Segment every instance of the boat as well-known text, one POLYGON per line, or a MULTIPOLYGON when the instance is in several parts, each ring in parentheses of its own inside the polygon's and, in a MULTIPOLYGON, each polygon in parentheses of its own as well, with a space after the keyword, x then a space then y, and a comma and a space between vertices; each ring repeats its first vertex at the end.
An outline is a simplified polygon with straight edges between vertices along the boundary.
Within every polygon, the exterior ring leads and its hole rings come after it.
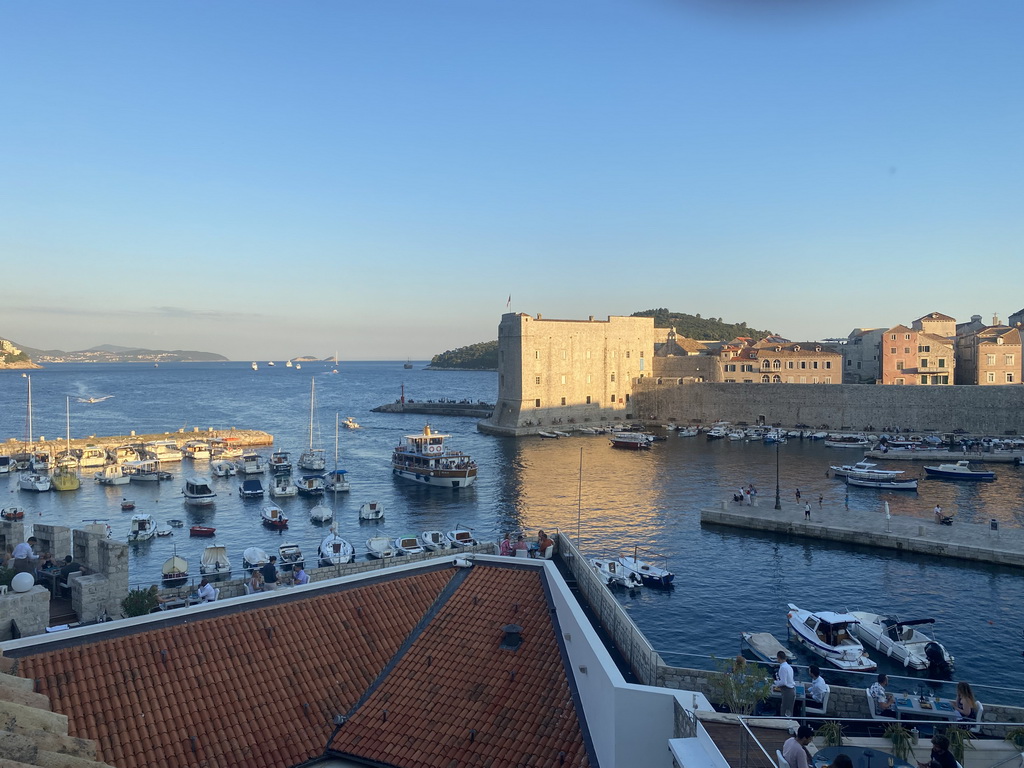
POLYGON ((274 451, 271 456, 269 463, 269 467, 272 473, 278 474, 289 473, 292 469, 292 463, 290 459, 290 455, 288 451, 274 451))
POLYGON ((354 550, 351 544, 337 533, 336 525, 332 525, 329 533, 321 542, 318 548, 318 562, 321 567, 346 564, 352 562, 354 558, 354 550))
POLYGON ((207 460, 211 458, 212 452, 210 444, 202 440, 190 440, 185 443, 183 450, 184 457, 194 461, 199 460, 207 460))
POLYGON ((322 474, 308 474, 301 477, 296 483, 298 493, 302 495, 314 496, 318 496, 324 493, 326 485, 325 479, 322 474))
POLYGON ((650 437, 644 433, 636 432, 615 432, 610 439, 612 447, 625 449, 636 450, 649 449, 653 442, 650 437))
POLYGON ((330 521, 333 517, 333 510, 321 501, 310 509, 310 522, 322 524, 330 521))
POLYGON ((359 520, 378 520, 384 518, 384 506, 382 502, 376 501, 371 501, 361 505, 359 512, 359 520))
POLYGON ((163 440, 161 441, 150 441, 143 444, 143 450, 144 458, 151 459, 161 463, 174 462, 180 462, 183 457, 183 453, 174 440, 163 440))
POLYGON ((788 604, 788 622, 789 634, 798 642, 809 650, 825 659, 838 668, 848 671, 871 672, 878 667, 866 654, 862 645, 853 635, 852 626, 859 620, 851 614, 828 611, 814 612, 798 608, 793 604, 788 604))
POLYGON ((228 576, 231 571, 231 564, 225 547, 220 545, 209 545, 203 549, 200 565, 200 574, 212 578, 222 578, 228 576))
POLYGON ((213 504, 217 495, 212 489, 210 479, 203 476, 193 475, 186 479, 182 491, 184 498, 186 504, 200 506, 213 504))
POLYGON ((285 365, 286 365, 287 368, 292 368, 293 366, 293 364, 291 360, 287 360, 285 365))
POLYGON ((169 480, 173 477, 169 472, 163 471, 159 469, 159 461, 154 459, 144 459, 132 462, 127 462, 123 465, 128 473, 130 481, 135 482, 155 482, 169 480))
POLYGON ((341 422, 341 426, 342 426, 348 429, 359 429, 361 428, 359 424, 355 422, 353 418, 349 416, 341 422))
POLYGON ((0 509, 0 519, 11 521, 22 520, 25 516, 25 510, 20 507, 9 507, 0 509))
POLYGON ((559 439, 559 435, 553 432, 543 431, 538 431, 537 434, 540 437, 544 439, 559 439))
POLYGON ((237 442, 238 438, 214 438, 209 441, 211 448, 211 459, 236 459, 242 456, 246 449, 237 442))
POLYGON ((46 450, 36 450, 30 455, 29 468, 32 472, 39 473, 48 473, 52 467, 53 461, 52 454, 46 450))
MULTIPOLYGON (((621 567, 634 573, 640 578, 643 585, 649 587, 665 589, 671 588, 674 580, 674 574, 666 568, 659 566, 638 558, 639 548, 635 546, 633 556, 620 556, 617 561, 621 567)), ((656 557, 664 561, 666 556, 656 555, 645 550, 645 557, 656 557)))
POLYGON ((257 362, 253 361, 252 363, 251 361, 251 369, 254 371, 258 371, 258 366, 257 362))
POLYGON ((298 462, 298 466, 303 469, 314 471, 323 471, 326 467, 326 461, 323 448, 314 447, 315 390, 315 379, 311 379, 310 409, 309 420, 309 446, 300 456, 298 462))
POLYGON ((163 587, 170 588, 180 586, 186 583, 189 577, 188 568, 188 561, 175 553, 172 557, 166 560, 162 567, 162 572, 161 581, 163 587))
POLYGON ((708 441, 727 438, 729 434, 729 430, 725 427, 713 427, 707 431, 705 436, 708 441))
POLYGON ((53 472, 50 479, 52 489, 56 491, 68 491, 79 490, 81 483, 80 478, 76 470, 72 467, 59 465, 53 472))
POLYGON ((244 499, 252 499, 263 498, 264 494, 264 488, 261 481, 257 478, 247 478, 239 485, 238 490, 240 496, 244 499))
POLYGON ((677 428, 677 436, 681 438, 692 437, 696 437, 699 433, 699 429, 695 427, 677 428))
POLYGON ((395 549, 392 543, 392 540, 384 535, 370 537, 366 542, 367 554, 371 557, 379 559, 391 558, 395 556, 395 549))
POLYGON ((122 498, 120 503, 120 507, 122 511, 130 511, 135 509, 135 502, 126 498, 122 498))
POLYGON ((222 459, 220 460, 216 460, 211 463, 211 471, 214 476, 219 477, 227 477, 235 475, 238 470, 233 462, 222 459))
POLYGON ((0 456, 0 474, 9 474, 14 467, 15 462, 12 457, 4 455, 5 456, 0 456))
POLYGON ((23 490, 39 492, 46 492, 51 490, 51 480, 50 475, 32 472, 24 472, 19 475, 18 486, 19 490, 23 490))
POLYGON ((155 534, 159 537, 165 537, 173 535, 173 530, 167 526, 158 527, 155 534))
POLYGON ((777 663, 777 655, 779 651, 783 651, 789 661, 795 661, 795 654, 780 643, 771 633, 763 632, 758 633, 748 632, 741 632, 741 647, 748 649, 758 660, 770 663, 777 663))
POLYGON ((126 471, 124 464, 107 464, 99 471, 95 472, 93 476, 96 482, 105 485, 124 485, 130 483, 130 476, 126 471))
POLYGON ((278 564, 281 569, 287 571, 291 571, 295 566, 304 564, 303 557, 299 546, 294 543, 284 543, 279 546, 278 564))
POLYGON ((214 537, 216 530, 214 527, 198 525, 190 526, 190 537, 200 537, 205 538, 214 537))
POLYGON ((301 370, 301 363, 296 363, 295 365, 295 369, 297 370, 301 370))
POLYGON ((472 533, 472 529, 462 528, 457 528, 447 532, 446 536, 449 544, 452 548, 475 546, 477 542, 472 533))
POLYGON ((261 508, 261 522, 267 527, 276 530, 283 530, 288 528, 288 519, 284 514, 282 509, 276 505, 271 504, 261 508))
POLYGON ((243 552, 242 557, 242 565, 243 569, 250 572, 263 566, 269 563, 269 556, 266 551, 261 548, 255 546, 246 548, 243 552))
POLYGON ((420 541, 418 536, 414 535, 406 535, 394 539, 394 545, 400 555, 407 555, 422 554, 425 549, 420 541))
POLYGON ((918 479, 902 479, 885 476, 874 476, 870 473, 851 473, 846 476, 846 480, 847 484, 852 486, 873 488, 883 490, 907 490, 916 491, 918 487, 918 479))
POLYGON ((642 579, 631 570, 623 568, 616 560, 609 558, 590 558, 589 563, 602 581, 606 586, 619 586, 633 588, 642 586, 642 579))
POLYGON ((236 465, 237 472, 244 475, 262 474, 266 472, 267 466, 266 460, 259 454, 253 451, 248 451, 243 453, 236 465))
POLYGON ((429 425, 425 425, 422 433, 404 436, 404 441, 395 448, 392 455, 392 466, 393 476, 427 486, 451 488, 456 489, 472 485, 477 477, 477 465, 468 454, 449 449, 445 442, 451 435, 432 432, 429 425))
POLYGON ((180 528, 184 526, 184 521, 177 519, 169 519, 165 522, 173 528, 180 528))
POLYGON ((351 486, 346 476, 348 472, 339 468, 339 416, 336 412, 335 447, 335 463, 334 470, 327 474, 325 478, 325 489, 335 493, 349 491, 351 486))
POLYGON ((859 620, 852 628, 864 645, 872 647, 907 668, 917 670, 926 670, 934 667, 948 673, 954 662, 954 657, 950 655, 943 645, 921 631, 920 627, 935 623, 933 617, 903 621, 896 616, 857 611, 851 611, 850 615, 859 620))
POLYGON ((901 470, 892 470, 878 469, 876 464, 866 460, 862 460, 850 465, 831 465, 830 468, 834 476, 839 477, 843 477, 853 474, 865 473, 869 472, 873 474, 890 476, 894 478, 905 473, 901 470))
POLYGON ((413 363, 412 365, 411 359, 407 359, 407 362, 403 364, 403 368, 407 370, 412 369, 413 367, 413 363))
POLYGON ((128 537, 128 542, 137 542, 147 540, 155 536, 157 527, 154 519, 152 515, 144 513, 132 515, 130 523, 131 527, 128 537))
POLYGON ((837 434, 829 434, 824 440, 825 447, 844 448, 858 448, 862 449, 870 447, 871 443, 866 437, 859 435, 837 434))
POLYGON ((298 486, 293 482, 288 474, 275 475, 269 487, 269 492, 272 497, 279 498, 296 496, 299 491, 298 486))
POLYGON ((923 466, 928 476, 943 479, 975 481, 990 481, 995 480, 995 473, 991 471, 971 468, 969 461, 961 460, 953 464, 941 464, 937 466, 923 466))
POLYGON ((277 364, 273 361, 268 361, 267 365, 270 367, 275 367, 276 365, 277 364))
POLYGON ((451 545, 443 532, 434 530, 422 532, 419 536, 420 543, 426 549, 430 551, 436 551, 446 549, 451 545))

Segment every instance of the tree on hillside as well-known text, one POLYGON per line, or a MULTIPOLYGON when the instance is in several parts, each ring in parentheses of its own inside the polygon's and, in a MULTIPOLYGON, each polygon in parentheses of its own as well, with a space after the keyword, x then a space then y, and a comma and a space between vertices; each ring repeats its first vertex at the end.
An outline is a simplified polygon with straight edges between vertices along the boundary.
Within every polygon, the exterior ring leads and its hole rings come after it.
POLYGON ((745 321, 732 324, 725 323, 722 318, 703 318, 698 314, 694 315, 672 312, 665 308, 656 308, 633 313, 632 317, 653 317, 657 328, 673 327, 679 335, 700 340, 709 340, 728 341, 739 336, 747 336, 757 338, 772 335, 770 331, 749 328, 745 321))

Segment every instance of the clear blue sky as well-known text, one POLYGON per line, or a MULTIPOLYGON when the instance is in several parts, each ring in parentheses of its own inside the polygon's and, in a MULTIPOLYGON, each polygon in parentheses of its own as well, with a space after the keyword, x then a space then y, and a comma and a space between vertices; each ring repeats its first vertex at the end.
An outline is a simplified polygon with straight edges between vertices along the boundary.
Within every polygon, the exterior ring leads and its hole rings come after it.
POLYGON ((215 351, 234 359, 277 359, 306 354, 357 359, 425 358, 439 351, 493 338, 510 294, 513 310, 557 318, 603 317, 657 307, 747 322, 797 340, 845 335, 855 326, 890 326, 937 310, 957 317, 1006 315, 1024 307, 1024 44, 1024 5, 1018 0, 382 0, 10 1, 0 4, 0 282, 0 335, 31 347, 79 349, 103 343, 215 351))

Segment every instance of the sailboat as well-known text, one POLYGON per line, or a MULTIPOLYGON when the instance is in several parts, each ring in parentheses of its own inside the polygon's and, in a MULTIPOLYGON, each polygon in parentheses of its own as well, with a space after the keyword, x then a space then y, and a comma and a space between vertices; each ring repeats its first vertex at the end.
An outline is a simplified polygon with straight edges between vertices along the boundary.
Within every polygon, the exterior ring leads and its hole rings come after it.
POLYGON ((323 449, 314 447, 313 433, 315 412, 315 379, 311 379, 310 415, 309 420, 309 448, 300 455, 298 462, 299 468, 315 471, 320 471, 324 470, 326 466, 326 462, 323 449))
POLYGON ((66 399, 67 449, 57 461, 57 466, 51 476, 51 487, 58 491, 72 491, 80 488, 80 479, 76 470, 77 460, 72 453, 70 441, 70 397, 66 399))
POLYGON ((411 361, 411 358, 409 358, 406 363, 403 364, 403 368, 406 369, 412 369, 413 365, 411 361))
POLYGON ((340 492, 349 491, 351 488, 350 484, 346 477, 346 470, 339 469, 339 414, 336 413, 335 446, 335 463, 334 470, 327 474, 326 489, 335 493, 340 492))

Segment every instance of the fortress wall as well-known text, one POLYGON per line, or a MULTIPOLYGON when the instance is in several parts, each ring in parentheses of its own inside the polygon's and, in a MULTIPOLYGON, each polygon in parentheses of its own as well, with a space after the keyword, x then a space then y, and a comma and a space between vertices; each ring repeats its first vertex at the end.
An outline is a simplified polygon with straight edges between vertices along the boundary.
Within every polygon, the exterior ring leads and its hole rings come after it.
POLYGON ((649 421, 687 423, 698 421, 705 424, 718 420, 737 422, 780 424, 790 427, 800 423, 816 427, 827 424, 832 431, 846 428, 859 431, 870 425, 879 430, 886 426, 897 426, 902 429, 948 431, 962 429, 974 434, 1002 435, 1006 433, 1024 434, 1024 387, 835 385, 793 384, 678 384, 665 378, 660 386, 655 379, 635 380, 634 408, 637 418, 649 421))

